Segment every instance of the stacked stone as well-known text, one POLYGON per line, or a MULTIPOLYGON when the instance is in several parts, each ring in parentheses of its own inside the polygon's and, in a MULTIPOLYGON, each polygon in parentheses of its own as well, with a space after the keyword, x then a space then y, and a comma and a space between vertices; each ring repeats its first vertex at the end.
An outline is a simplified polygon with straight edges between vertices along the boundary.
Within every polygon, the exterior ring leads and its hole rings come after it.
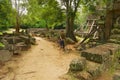
POLYGON ((112 32, 110 38, 110 42, 120 44, 120 24, 114 25, 114 28, 112 30, 112 32))
MULTIPOLYGON (((111 66, 112 66, 116 63, 117 63, 115 59, 119 57, 116 56, 118 55, 117 52, 119 52, 120 48, 120 45, 112 43, 105 43, 107 44, 100 45, 93 48, 92 48, 82 51, 81 56, 83 58, 71 60, 73 61, 71 62, 69 72, 73 72, 75 74, 74 77, 79 79, 82 80, 94 80, 97 76, 101 75, 102 72, 107 70, 111 68, 111 66)), ((119 75, 117 75, 118 80, 119 80, 119 75)), ((116 75, 115 74, 115 78, 114 80, 116 79, 116 75)))
POLYGON ((31 44, 35 44, 36 41, 34 40, 36 39, 26 34, 21 34, 17 35, 11 34, 5 34, 1 36, 0 39, 0 44, 1 42, 4 46, 5 47, 1 46, 0 49, 0 61, 4 62, 10 59, 13 55, 14 54, 19 54, 22 52, 20 51, 27 50, 30 48, 31 44))

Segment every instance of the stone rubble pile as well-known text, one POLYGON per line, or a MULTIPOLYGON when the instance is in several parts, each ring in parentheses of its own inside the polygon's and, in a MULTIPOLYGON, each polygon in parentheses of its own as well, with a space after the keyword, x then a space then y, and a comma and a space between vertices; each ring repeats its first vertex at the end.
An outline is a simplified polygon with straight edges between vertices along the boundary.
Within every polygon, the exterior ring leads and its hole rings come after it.
POLYGON ((15 33, 11 34, 6 34, 8 33, 4 34, 1 36, 0 37, 0 43, 1 43, 5 46, 0 46, 0 61, 3 62, 7 61, 14 55, 22 53, 20 52, 23 51, 28 50, 31 46, 32 44, 36 44, 36 42, 35 38, 34 38, 31 36, 27 34, 19 33, 21 34, 13 34, 15 33))
MULTIPOLYGON (((69 72, 67 73, 72 72, 74 75, 74 77, 80 80, 93 80, 100 75, 105 71, 109 70, 113 65, 118 64, 118 61, 120 57, 120 55, 116 53, 120 52, 120 45, 112 43, 105 43, 107 44, 100 45, 93 48, 90 48, 82 51, 81 54, 81 59, 76 59, 72 60, 70 65, 69 72)), ((120 75, 119 76, 117 71, 113 77, 113 80, 120 80, 120 75)), ((120 74, 120 70, 119 73, 120 74)))

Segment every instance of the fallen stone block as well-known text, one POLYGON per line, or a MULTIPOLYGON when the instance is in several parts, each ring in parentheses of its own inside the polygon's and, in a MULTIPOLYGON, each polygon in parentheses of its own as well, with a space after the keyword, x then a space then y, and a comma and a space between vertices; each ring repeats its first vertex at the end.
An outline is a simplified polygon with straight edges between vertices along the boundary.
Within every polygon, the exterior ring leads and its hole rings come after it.
POLYGON ((86 71, 94 78, 100 75, 103 70, 103 66, 101 64, 92 62, 91 61, 87 61, 87 66, 86 71))
POLYGON ((20 48, 17 48, 21 50, 21 51, 25 51, 29 49, 29 46, 27 45, 23 42, 20 42, 15 45, 20 48))
POLYGON ((8 51, 10 50, 0 50, 0 61, 3 62, 7 61, 11 58, 13 54, 8 51))
POLYGON ((81 56, 86 58, 88 60, 100 63, 102 63, 108 60, 109 60, 110 55, 114 54, 120 50, 120 45, 112 43, 108 43, 106 44, 100 45, 93 48, 92 48, 82 51, 81 56))
POLYGON ((86 71, 82 71, 82 72, 77 73, 74 77, 80 80, 93 80, 92 76, 87 72, 86 71))
POLYGON ((70 68, 69 71, 83 71, 85 69, 86 63, 86 59, 84 58, 76 58, 78 59, 73 59, 70 64, 70 68))
POLYGON ((102 45, 97 46, 97 48, 105 49, 110 51, 111 55, 112 55, 119 51, 120 49, 120 45, 118 44, 111 43, 107 43, 102 45))
POLYGON ((108 59, 110 55, 110 51, 105 49, 97 48, 91 48, 86 50, 85 50, 81 52, 81 56, 84 57, 88 60, 99 63, 102 63, 108 59))

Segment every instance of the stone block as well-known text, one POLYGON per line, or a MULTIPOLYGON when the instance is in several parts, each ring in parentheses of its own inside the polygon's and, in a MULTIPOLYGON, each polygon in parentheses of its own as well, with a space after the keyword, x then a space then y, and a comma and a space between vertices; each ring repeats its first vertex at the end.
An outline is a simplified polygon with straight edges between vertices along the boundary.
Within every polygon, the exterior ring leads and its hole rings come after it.
POLYGON ((8 51, 10 50, 0 50, 0 61, 3 62, 7 61, 11 58, 13 54, 8 51))
POLYGON ((100 75, 103 70, 103 66, 100 64, 89 61, 87 61, 87 66, 86 70, 91 76, 95 78, 96 77, 100 75))
POLYGON ((78 79, 81 80, 93 80, 91 75, 87 72, 85 71, 83 71, 78 73, 74 76, 78 79))
POLYGON ((83 71, 85 69, 86 65, 86 59, 84 58, 76 58, 78 59, 73 59, 70 64, 70 69, 68 70, 73 71, 83 71))

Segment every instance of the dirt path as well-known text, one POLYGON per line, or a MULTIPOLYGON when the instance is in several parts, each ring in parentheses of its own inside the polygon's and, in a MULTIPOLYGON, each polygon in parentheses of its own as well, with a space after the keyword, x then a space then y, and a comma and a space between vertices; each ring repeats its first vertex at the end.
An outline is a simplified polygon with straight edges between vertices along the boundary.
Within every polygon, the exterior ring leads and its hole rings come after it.
POLYGON ((14 74, 10 74, 8 75, 4 78, 1 80, 63 80, 59 77, 61 76, 66 73, 67 73, 67 72, 69 68, 69 64, 72 59, 78 57, 78 54, 72 53, 64 53, 59 50, 54 46, 53 47, 53 43, 47 41, 41 38, 35 38, 37 39, 37 43, 38 45, 33 46, 29 51, 25 52, 24 56, 21 57, 19 61, 15 64, 12 65, 17 65, 17 69, 14 70, 14 74), (12 76, 14 78, 9 78, 12 76))

